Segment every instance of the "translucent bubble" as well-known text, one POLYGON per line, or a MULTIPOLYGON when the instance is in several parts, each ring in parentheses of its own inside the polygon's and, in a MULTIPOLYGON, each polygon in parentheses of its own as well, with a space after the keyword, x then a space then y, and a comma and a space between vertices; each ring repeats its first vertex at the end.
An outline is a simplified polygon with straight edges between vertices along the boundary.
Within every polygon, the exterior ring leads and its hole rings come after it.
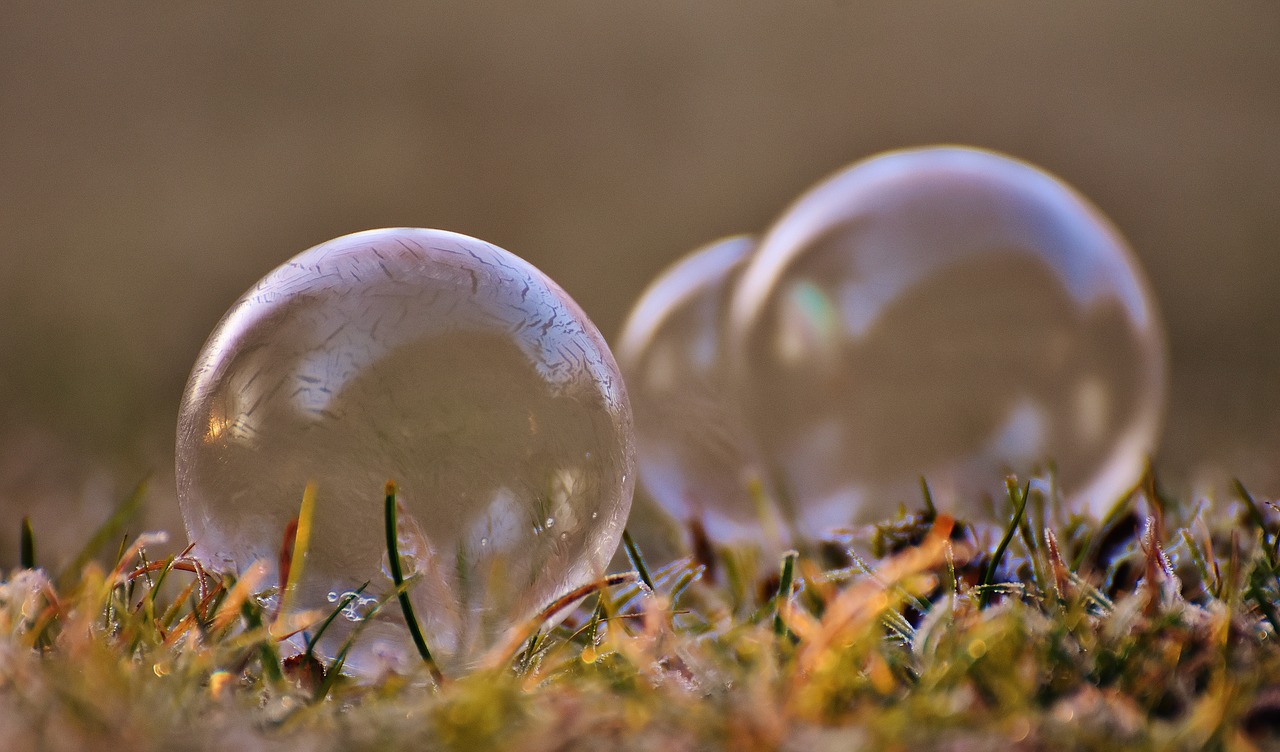
MULTIPOLYGON (((206 561, 234 571, 260 559, 275 563, 287 521, 298 513, 303 489, 312 480, 318 487, 313 533, 297 605, 329 613, 332 593, 353 593, 367 580, 367 589, 326 632, 317 649, 331 658, 351 630, 393 586, 385 572, 384 483, 391 478, 399 484, 399 545, 406 575, 417 575, 410 593, 431 649, 447 673, 464 670, 507 631, 567 591, 600 577, 618 544, 631 502, 634 455, 628 399, 611 354, 599 332, 567 294, 533 266, 499 248, 459 234, 423 229, 388 229, 345 236, 310 249, 267 275, 226 314, 205 346, 187 386, 178 427, 177 470, 181 505, 189 534, 206 561), (564 536, 536 536, 536 527, 551 517, 564 536)), ((391 606, 367 620, 346 665, 358 672, 417 658, 399 610, 391 606)))
POLYGON ((731 289, 755 247, 755 238, 735 236, 702 247, 669 268, 650 285, 631 312, 618 345, 618 361, 628 382, 636 423, 640 482, 651 497, 680 522, 700 525, 713 539, 721 541, 762 540, 762 525, 770 525, 748 487, 758 470, 747 424, 732 394, 732 377, 723 332, 731 289))
POLYGON ((1131 251, 1102 214, 1061 181, 1029 165, 994 153, 964 148, 928 148, 890 153, 854 165, 808 192, 771 228, 741 279, 731 303, 730 335, 747 413, 766 454, 778 497, 789 503, 797 524, 807 535, 821 535, 835 526, 881 519, 920 501, 919 477, 926 476, 939 503, 951 509, 999 493, 1004 472, 1029 472, 1056 464, 1058 482, 1072 508, 1101 514, 1136 481, 1157 436, 1165 388, 1165 359, 1160 321, 1131 251))

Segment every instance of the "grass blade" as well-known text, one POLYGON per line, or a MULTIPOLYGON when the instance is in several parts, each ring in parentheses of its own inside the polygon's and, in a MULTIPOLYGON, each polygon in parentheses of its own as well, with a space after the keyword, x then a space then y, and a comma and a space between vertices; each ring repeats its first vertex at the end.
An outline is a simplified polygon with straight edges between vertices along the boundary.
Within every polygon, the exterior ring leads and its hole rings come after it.
POLYGON ((486 655, 479 663, 490 670, 509 663, 520 649, 546 621, 559 612, 592 593, 601 592, 614 587, 634 582, 637 576, 636 572, 624 572, 607 575, 602 579, 580 586, 557 598, 544 608, 523 626, 510 629, 506 641, 490 649, 486 655))
POLYGON ((24 516, 21 524, 20 539, 20 566, 24 569, 36 569, 35 549, 33 532, 29 517, 24 516))
POLYGON ((303 575, 312 531, 316 503, 317 487, 314 482, 309 482, 305 487, 299 512, 292 550, 287 571, 281 573, 281 583, 283 590, 276 618, 276 628, 282 628, 286 617, 291 610, 303 575))
POLYGON ((350 648, 350 642, 338 653, 332 664, 325 673, 325 677, 323 681, 316 690, 313 697, 317 701, 321 700, 330 694, 339 678, 346 661, 350 648))
POLYGON ((794 580, 794 572, 798 551, 788 551, 784 556, 781 566, 779 587, 775 598, 776 608, 774 623, 774 633, 779 637, 786 637, 788 630, 782 612, 789 607, 794 580))
POLYGON ((1011 475, 1006 481, 1006 486, 1009 496, 1015 507, 1015 513, 996 549, 992 556, 991 561, 984 575, 980 591, 979 602, 980 607, 985 607, 989 604, 991 596, 994 590, 996 572, 1003 557, 1008 547, 1020 525, 1022 517, 1025 512, 1030 488, 1030 482, 1022 489, 1020 494, 1015 480, 1011 475))
POLYGON ((628 559, 639 576, 640 581, 651 591, 656 592, 656 587, 638 547, 632 538, 628 530, 624 529, 623 534, 623 541, 628 559))
POLYGON ((404 581, 398 549, 396 498, 397 488, 394 481, 387 481, 385 489, 385 506, 384 511, 386 538, 390 569, 395 586, 399 589, 398 600, 413 641, 421 657, 437 684, 443 684, 443 676, 431 653, 414 612, 408 591, 400 588, 404 581))
POLYGON ((937 517, 937 508, 929 485, 926 477, 922 475, 920 481, 924 505, 924 522, 933 522, 937 517))
POLYGON ((315 632, 307 641, 307 648, 304 654, 309 658, 313 657, 315 646, 338 615, 363 593, 370 583, 366 581, 356 590, 348 594, 336 604, 335 608, 330 613, 318 626, 315 632))

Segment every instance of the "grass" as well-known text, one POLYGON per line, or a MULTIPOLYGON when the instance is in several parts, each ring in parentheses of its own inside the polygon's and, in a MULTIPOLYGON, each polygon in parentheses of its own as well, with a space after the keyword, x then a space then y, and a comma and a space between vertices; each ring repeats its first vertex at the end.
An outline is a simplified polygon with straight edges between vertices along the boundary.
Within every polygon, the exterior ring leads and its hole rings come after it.
MULTIPOLYGON (((162 535, 126 539, 106 561, 101 558, 142 495, 135 492, 63 573, 39 569, 37 539, 26 520, 17 525, 22 561, 0 584, 0 750, 327 749, 528 750, 621 749, 987 750, 1022 749, 1254 750, 1280 746, 1280 651, 1276 643, 1280 597, 1280 514, 1239 485, 1232 497, 1193 507, 1170 502, 1150 476, 1102 522, 1080 519, 1042 528, 1029 500, 1039 492, 1010 479, 1007 525, 985 533, 935 510, 926 484, 922 509, 864 531, 865 548, 828 545, 813 553, 788 552, 770 567, 756 566, 753 552, 698 543, 694 557, 654 567, 628 534, 624 543, 632 568, 556 600, 467 676, 441 677, 419 632, 420 670, 362 684, 307 651, 297 654, 282 639, 303 629, 322 632, 334 614, 275 612, 254 594, 276 587, 286 602, 302 562, 310 520, 306 503, 281 548, 285 583, 265 583, 265 567, 249 568, 239 579, 214 575, 188 552, 156 561, 147 556, 162 535), (542 619, 576 601, 574 613, 553 629, 542 619)), ((397 600, 411 629, 418 621, 406 597, 412 575, 383 601, 397 600)), ((395 487, 388 486, 386 504, 391 561, 395 563, 395 487)))

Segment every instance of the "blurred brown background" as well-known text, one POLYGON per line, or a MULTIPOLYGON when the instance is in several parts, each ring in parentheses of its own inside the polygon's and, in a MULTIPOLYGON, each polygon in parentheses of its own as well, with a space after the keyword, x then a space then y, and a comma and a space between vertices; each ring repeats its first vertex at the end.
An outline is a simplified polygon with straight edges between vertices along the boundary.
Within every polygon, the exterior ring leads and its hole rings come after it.
POLYGON ((500 2, 122 3, 101 6, 10 0, 0 13, 0 566, 12 566, 18 519, 29 512, 46 541, 97 522, 126 487, 154 468, 150 523, 180 532, 172 490, 172 432, 181 388, 201 343, 225 308, 255 280, 290 255, 351 230, 393 225, 431 226, 473 234, 523 255, 560 282, 611 337, 647 281, 681 253, 723 234, 760 230, 799 192, 848 162, 884 149, 938 142, 966 143, 1002 150, 1049 168, 1093 198, 1128 236, 1144 263, 1166 317, 1173 360, 1172 401, 1159 463, 1171 484, 1191 492, 1232 473, 1265 494, 1280 494, 1280 6, 1271 0, 1214 3, 1090 0, 1069 3, 660 0, 638 3, 557 0, 526 8, 500 2))

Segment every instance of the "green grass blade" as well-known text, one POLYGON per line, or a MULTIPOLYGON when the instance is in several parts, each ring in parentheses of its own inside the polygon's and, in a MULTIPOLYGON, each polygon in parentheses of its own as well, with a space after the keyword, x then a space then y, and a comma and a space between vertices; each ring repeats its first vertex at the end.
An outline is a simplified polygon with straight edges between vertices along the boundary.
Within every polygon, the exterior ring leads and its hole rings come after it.
POLYGON ((302 580, 310 546, 310 541, 315 512, 317 489, 316 483, 312 482, 306 485, 303 492, 292 549, 287 577, 280 583, 283 589, 277 616, 277 622, 282 625, 291 610, 302 580))
POLYGON ((36 569, 36 563, 34 537, 32 528, 29 517, 24 516, 22 520, 20 534, 20 566, 24 569, 36 569))
POLYGON ((332 664, 326 672, 324 680, 316 690, 313 698, 317 701, 321 700, 329 695, 339 678, 346 661, 352 643, 348 643, 337 655, 332 664))
POLYGON ((352 602, 363 593, 371 582, 367 581, 356 590, 346 595, 320 624, 313 635, 307 641, 307 648, 304 654, 309 658, 313 657, 315 646, 338 615, 343 610, 352 602))
POLYGON ((1030 487, 1030 482, 1019 492, 1015 479, 1011 477, 1006 480, 1006 486, 1009 496, 1015 507, 1014 515, 995 551, 984 575, 979 598, 979 607, 986 607, 989 603, 995 584, 995 576, 1001 561, 1009 545, 1017 531, 1026 508, 1030 487))
POLYGON ((627 556, 633 567, 639 575, 640 580, 651 591, 656 592, 656 587, 638 547, 632 538, 628 530, 624 529, 623 534, 623 540, 627 556))
POLYGON ((701 578, 706 570, 705 565, 701 564, 692 565, 683 571, 677 578, 671 588, 670 599, 673 607, 678 603, 681 596, 690 585, 695 581, 701 578))
POLYGON ((779 586, 775 601, 776 612, 774 622, 774 632, 779 637, 787 636, 788 630, 782 613, 791 597, 794 580, 794 571, 799 552, 789 551, 785 554, 781 565, 779 586))
POLYGON ((407 589, 400 589, 404 581, 398 549, 396 498, 397 487, 393 481, 388 481, 386 485, 384 514, 387 548, 390 568, 394 584, 399 589, 398 600, 413 641, 423 661, 438 684, 443 683, 443 677, 431 653, 414 612, 407 589))
POLYGON ((929 485, 926 477, 922 475, 920 481, 923 499, 925 505, 924 514, 924 521, 931 522, 937 518, 937 508, 929 485))

